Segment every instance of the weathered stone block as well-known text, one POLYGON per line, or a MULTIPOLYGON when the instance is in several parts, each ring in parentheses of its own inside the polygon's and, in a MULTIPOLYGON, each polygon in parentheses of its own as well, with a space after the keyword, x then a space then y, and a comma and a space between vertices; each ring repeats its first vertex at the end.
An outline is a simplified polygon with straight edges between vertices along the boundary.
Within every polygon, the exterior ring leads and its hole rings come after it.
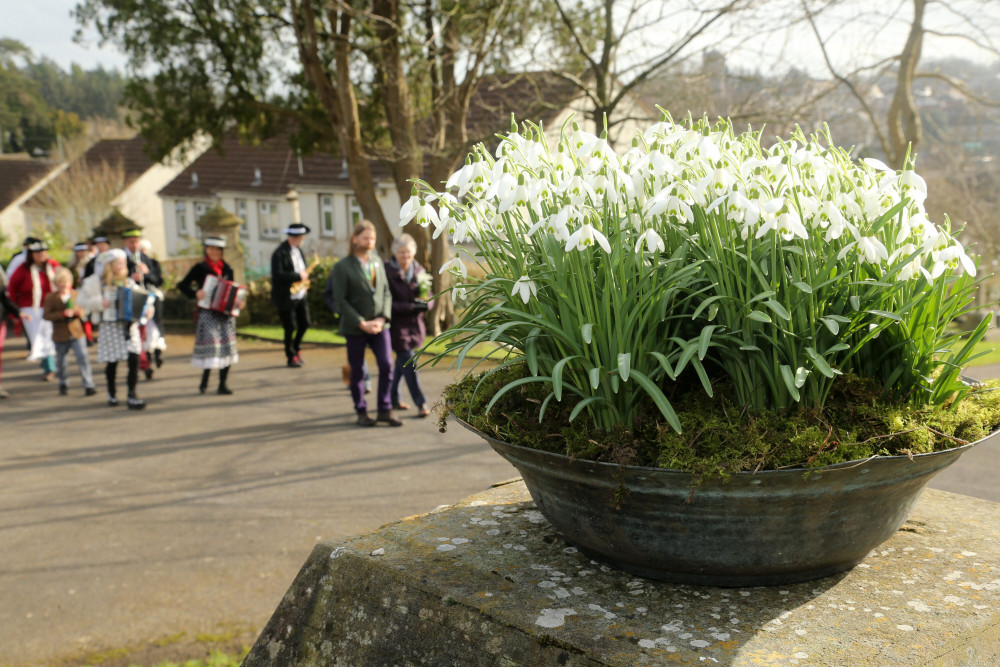
POLYGON ((850 572, 817 581, 772 588, 719 589, 669 584, 634 577, 593 561, 565 542, 536 510, 521 482, 512 482, 426 515, 409 518, 344 542, 317 545, 244 663, 248 667, 267 665, 527 665, 818 665, 944 665, 990 666, 1000 664, 1000 504, 932 490, 925 491, 904 528, 850 572))

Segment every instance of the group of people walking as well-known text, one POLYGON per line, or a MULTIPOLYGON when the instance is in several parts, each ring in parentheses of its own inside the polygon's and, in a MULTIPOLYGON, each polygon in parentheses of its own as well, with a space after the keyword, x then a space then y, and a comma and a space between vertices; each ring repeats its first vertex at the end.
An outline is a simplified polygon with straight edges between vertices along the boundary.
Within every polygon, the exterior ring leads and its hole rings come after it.
MULTIPOLYGON (((124 233, 124 248, 112 248, 104 236, 74 247, 73 271, 50 259, 45 241, 28 237, 22 253, 9 263, 7 276, 0 270, 0 361, 8 322, 19 319, 30 345, 30 360, 39 361, 44 380, 58 379, 60 394, 68 394, 67 355, 73 350, 86 397, 97 393, 87 349, 96 336, 97 363, 105 365, 108 405, 118 406, 117 373, 119 362, 127 364, 127 408, 137 410, 146 406, 136 393, 140 371, 151 379, 154 368, 160 368, 165 344, 162 334, 162 271, 157 261, 144 250, 139 229, 124 233), (116 318, 111 288, 140 289, 159 296, 144 303, 139 321, 116 318)), ((335 265, 326 285, 328 300, 340 315, 339 332, 346 338, 350 391, 359 426, 369 427, 381 423, 402 427, 394 412, 412 408, 400 399, 400 385, 405 381, 419 418, 430 414, 412 358, 426 336, 424 313, 434 305, 429 296, 430 277, 415 259, 416 247, 413 238, 404 233, 393 242, 393 257, 383 263, 374 251, 377 235, 372 222, 361 220, 351 234, 351 252, 335 265), (374 419, 369 413, 366 385, 368 371, 364 352, 372 350, 378 370, 374 419)), ((232 312, 205 307, 207 279, 232 283, 234 270, 224 259, 225 239, 212 236, 203 240, 203 256, 177 284, 181 293, 198 303, 192 364, 202 371, 198 391, 207 392, 212 369, 218 370, 218 395, 230 395, 229 370, 238 360, 235 313, 245 305, 241 298, 232 312)), ((287 238, 272 254, 272 298, 282 323, 287 367, 298 368, 305 364, 300 348, 310 322, 307 294, 310 270, 301 247, 310 227, 297 222, 284 230, 287 238)), ((0 383, 0 399, 8 396, 0 383)))

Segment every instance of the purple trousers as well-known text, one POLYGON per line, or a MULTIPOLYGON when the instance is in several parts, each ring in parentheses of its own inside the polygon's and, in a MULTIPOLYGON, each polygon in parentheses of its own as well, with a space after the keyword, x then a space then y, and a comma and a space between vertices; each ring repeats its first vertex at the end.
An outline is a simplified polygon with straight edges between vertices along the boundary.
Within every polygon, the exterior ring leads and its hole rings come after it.
POLYGON ((378 366, 377 411, 388 411, 392 409, 391 390, 393 375, 391 343, 388 329, 384 329, 378 334, 346 335, 347 347, 347 356, 350 367, 350 389, 356 412, 367 412, 367 404, 365 396, 364 361, 365 347, 371 347, 378 366))

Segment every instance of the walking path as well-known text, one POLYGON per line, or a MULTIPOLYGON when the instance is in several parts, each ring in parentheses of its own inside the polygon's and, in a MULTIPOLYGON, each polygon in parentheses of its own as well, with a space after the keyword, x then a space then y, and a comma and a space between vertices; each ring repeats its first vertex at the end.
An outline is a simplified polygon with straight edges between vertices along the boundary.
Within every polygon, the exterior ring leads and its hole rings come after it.
MULTIPOLYGON (((82 656, 120 655, 123 648, 142 648, 131 659, 146 665, 167 657, 192 657, 203 645, 219 643, 236 649, 251 644, 316 542, 365 532, 393 520, 454 502, 517 473, 477 437, 456 426, 441 434, 433 417, 419 421, 403 412, 404 427, 357 429, 349 395, 340 378, 344 355, 340 348, 305 349, 306 367, 287 369, 280 345, 242 340, 239 361, 229 377, 234 396, 198 395, 199 371, 189 366, 191 336, 169 336, 166 363, 151 382, 141 380, 139 390, 149 407, 141 413, 106 406, 103 385, 98 396, 85 398, 76 376, 69 396, 59 397, 55 384, 40 382, 36 364, 23 361, 21 339, 10 340, 4 354, 3 380, 12 397, 0 403, 0 665, 81 664, 82 656)), ((443 370, 420 371, 428 396, 438 396, 450 378, 443 370)))
MULTIPOLYGON (((143 413, 106 407, 102 393, 86 399, 75 376, 70 396, 59 397, 54 384, 40 382, 37 365, 24 362, 20 338, 7 341, 2 378, 12 397, 0 403, 0 665, 79 665, 86 656, 106 667, 192 657, 212 646, 237 650, 255 639, 316 542, 365 532, 393 520, 450 504, 517 473, 478 438, 456 426, 440 434, 433 418, 418 421, 404 413, 403 428, 357 429, 348 393, 340 378, 343 348, 306 348, 306 367, 287 369, 279 344, 242 340, 240 362, 229 377, 234 396, 198 395, 199 372, 188 364, 191 336, 170 336, 166 363, 152 382, 140 381, 140 394, 149 404, 143 413)), ((1000 444, 991 443, 971 451, 931 483, 938 488, 1000 501, 1000 444)), ((420 371, 428 396, 438 396, 451 377, 444 370, 420 371)), ((972 372, 978 377, 1000 376, 1000 367, 983 367, 972 372)))

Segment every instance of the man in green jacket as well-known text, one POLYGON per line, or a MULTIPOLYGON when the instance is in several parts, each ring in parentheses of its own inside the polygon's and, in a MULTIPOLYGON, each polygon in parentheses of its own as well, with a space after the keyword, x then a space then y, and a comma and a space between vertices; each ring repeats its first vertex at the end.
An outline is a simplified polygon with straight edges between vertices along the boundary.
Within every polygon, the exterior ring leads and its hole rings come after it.
POLYGON ((369 427, 381 422, 394 426, 402 426, 402 422, 393 416, 390 391, 393 377, 391 344, 389 334, 392 300, 383 264, 375 252, 376 232, 374 225, 369 220, 361 220, 354 228, 351 238, 351 254, 335 264, 332 273, 333 290, 340 318, 339 331, 347 340, 347 355, 351 371, 349 384, 356 412, 358 425, 369 427), (377 417, 373 420, 368 413, 365 395, 363 362, 366 347, 370 347, 375 356, 379 371, 377 390, 377 417))

